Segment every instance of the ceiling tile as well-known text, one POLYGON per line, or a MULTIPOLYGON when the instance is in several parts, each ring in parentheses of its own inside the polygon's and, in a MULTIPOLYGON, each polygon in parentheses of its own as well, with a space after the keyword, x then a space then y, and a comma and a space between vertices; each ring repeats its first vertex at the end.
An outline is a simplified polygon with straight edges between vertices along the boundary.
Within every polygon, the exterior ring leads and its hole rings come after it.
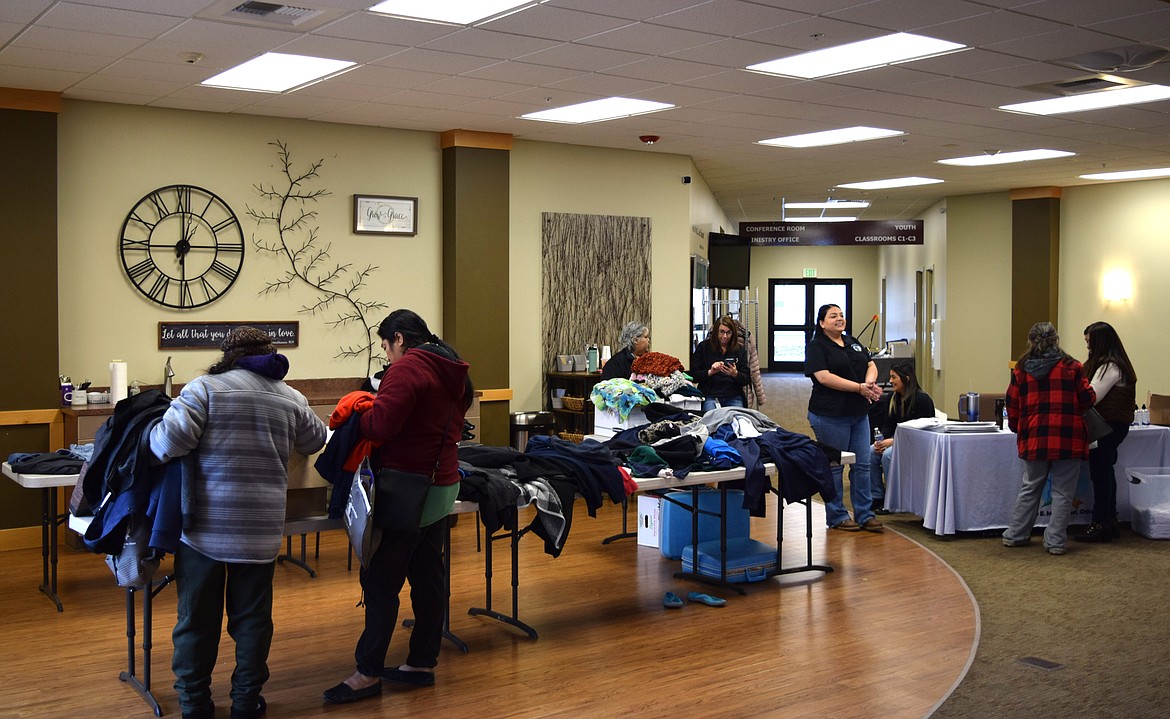
POLYGON ((630 21, 600 14, 562 8, 546 4, 541 4, 488 23, 482 26, 493 31, 560 41, 573 41, 627 25, 630 21))
POLYGON ((72 52, 111 57, 120 57, 143 44, 143 39, 135 37, 43 27, 32 27, 20 35, 12 44, 16 46, 48 50, 59 50, 67 48, 72 52))
POLYGON ((993 11, 985 5, 961 0, 881 0, 827 13, 832 18, 885 29, 892 32, 918 32, 922 29, 945 22, 979 17, 993 11))
POLYGON ((22 25, 33 21, 55 2, 55 0, 7 0, 0 4, 0 22, 14 22, 22 25))
POLYGON ((56 3, 41 17, 37 21, 40 26, 71 30, 150 38, 167 31, 181 23, 182 19, 172 16, 123 10, 69 2, 56 3))
POLYGON ((202 20, 189 20, 129 53, 128 58, 166 62, 181 62, 181 56, 191 52, 198 52, 204 56, 199 66, 208 69, 209 76, 278 47, 296 38, 297 34, 278 30, 270 30, 202 20))
POLYGON ((559 45, 559 41, 491 31, 483 28, 465 28, 419 44, 419 46, 427 49, 463 53, 498 59, 511 59, 559 45))
POLYGON ((987 49, 1008 54, 1037 60, 1048 61, 1074 56, 1093 50, 1117 47, 1117 38, 1079 28, 1069 28, 1063 30, 997 43, 988 44, 987 49))
POLYGON ((374 63, 380 66, 444 74, 458 75, 490 65, 496 64, 497 60, 469 55, 418 48, 409 48, 382 58, 374 63))
POLYGON ((725 68, 661 57, 653 57, 631 63, 621 65, 604 70, 604 74, 622 77, 641 79, 655 82, 680 83, 725 72, 725 68))
POLYGON ((643 23, 633 24, 578 40, 580 44, 617 49, 636 47, 641 51, 649 54, 662 55, 687 49, 721 40, 719 35, 691 31, 643 23))
POLYGON ((47 50, 10 45, 0 51, 0 64, 22 67, 85 73, 91 73, 99 71, 112 62, 110 57, 91 55, 84 55, 63 50, 47 50))
POLYGON ((681 28, 702 28, 710 32, 726 36, 738 36, 796 22, 808 18, 808 14, 737 0, 713 0, 654 18, 651 23, 681 28))
POLYGON ((550 0, 549 5, 556 7, 590 12, 632 20, 644 20, 703 3, 708 0, 550 0))
MULTIPOLYGON (((87 77, 89 73, 63 70, 55 70, 44 67, 22 67, 4 64, 0 64, 0 86, 21 89, 30 89, 54 92, 62 92, 87 77)), ((0 53, 0 63, 3 63, 3 53, 0 53)))
POLYGON ((583 74, 579 71, 520 62, 512 62, 504 61, 466 72, 465 76, 535 86, 547 85, 583 74))
POLYGON ((315 30, 314 34, 395 45, 412 46, 419 45, 453 33, 457 30, 451 26, 433 23, 411 21, 369 13, 355 13, 315 30))
POLYGON ((662 87, 663 83, 651 80, 619 77, 597 73, 579 74, 566 80, 550 83, 545 87, 552 90, 562 90, 595 95, 600 98, 614 96, 643 98, 642 93, 654 88, 662 87))
POLYGON ((417 86, 422 90, 460 96, 468 98, 484 98, 495 97, 527 89, 524 85, 480 79, 471 77, 451 76, 417 86))
MULTIPOLYGON (((1016 7, 1016 12, 1069 24, 1082 25, 1094 23, 1099 20, 1102 14, 1102 3, 1098 0, 1041 0, 1016 7)), ((1114 17, 1123 18, 1166 9, 1164 0, 1109 0, 1108 5, 1109 14, 1114 17)))
POLYGON ((527 54, 519 58, 528 63, 587 71, 598 71, 646 58, 645 54, 606 49, 566 43, 547 49, 527 54))

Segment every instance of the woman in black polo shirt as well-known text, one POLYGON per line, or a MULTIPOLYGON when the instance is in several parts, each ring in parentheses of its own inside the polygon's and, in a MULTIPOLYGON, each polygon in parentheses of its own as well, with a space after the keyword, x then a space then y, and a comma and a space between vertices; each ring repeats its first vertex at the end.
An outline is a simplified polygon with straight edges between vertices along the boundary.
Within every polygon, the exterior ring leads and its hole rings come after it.
POLYGON ((843 311, 835 303, 819 307, 817 318, 819 327, 806 349, 805 374, 812 379, 813 387, 809 403, 808 419, 818 441, 843 451, 853 452, 857 457, 850 470, 851 496, 855 519, 850 518, 843 501, 842 466, 833 466, 832 471, 838 497, 826 503, 826 519, 829 527, 846 531, 883 531, 883 527, 872 512, 870 465, 871 442, 868 412, 868 405, 882 396, 876 381, 878 372, 866 349, 859 341, 845 334, 846 321, 843 311))

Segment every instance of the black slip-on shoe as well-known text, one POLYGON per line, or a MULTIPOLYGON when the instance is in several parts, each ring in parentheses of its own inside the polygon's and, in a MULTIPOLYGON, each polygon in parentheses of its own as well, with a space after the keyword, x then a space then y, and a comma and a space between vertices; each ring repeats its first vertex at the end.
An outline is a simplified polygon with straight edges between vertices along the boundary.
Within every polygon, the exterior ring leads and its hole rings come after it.
POLYGON ((326 702, 334 704, 345 704, 380 695, 382 691, 381 681, 363 689, 354 689, 344 682, 324 691, 322 696, 326 702))
POLYGON ((403 684, 421 687, 427 687, 435 685, 435 677, 433 672, 429 671, 404 671, 397 668, 387 669, 382 673, 382 678, 388 681, 403 684))

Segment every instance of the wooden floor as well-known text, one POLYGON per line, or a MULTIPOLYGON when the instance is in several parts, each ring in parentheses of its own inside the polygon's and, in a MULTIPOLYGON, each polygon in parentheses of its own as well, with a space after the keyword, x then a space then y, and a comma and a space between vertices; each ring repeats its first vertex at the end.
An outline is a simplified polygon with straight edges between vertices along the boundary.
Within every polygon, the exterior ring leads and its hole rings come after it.
MULTIPOLYGON (((832 564, 836 572, 792 575, 748 586, 746 597, 672 578, 679 565, 629 538, 604 546, 599 541, 620 529, 620 506, 606 506, 595 519, 578 510, 564 553, 554 560, 531 535, 521 542, 519 616, 539 633, 538 641, 494 619, 467 615, 467 608, 485 606, 483 554, 476 554, 475 526, 467 514, 453 530, 452 630, 470 646, 466 655, 445 641, 434 688, 405 690, 386 684, 383 696, 341 708, 322 704, 321 692, 353 671, 353 648, 362 621, 356 572, 347 572, 344 533, 322 534, 320 559, 309 561, 319 572, 316 580, 291 564, 276 567, 276 635, 270 659, 271 678, 265 688, 269 717, 484 717, 906 717, 925 717, 962 677, 978 637, 978 610, 962 582, 932 554, 898 534, 826 532, 821 505, 814 504, 815 561, 832 564), (728 598, 723 609, 694 604, 670 611, 661 606, 666 590, 683 596, 696 589, 728 598)), ((153 716, 141 698, 117 677, 126 664, 125 601, 100 556, 64 549, 59 566, 62 614, 36 588, 41 573, 39 549, 0 553, 5 566, 0 579, 0 719, 42 717, 92 719, 153 716)), ((170 667, 174 590, 168 587, 155 599, 153 686, 166 716, 179 716, 170 667)), ((785 512, 785 564, 804 563, 804 507, 792 504, 785 512)), ((233 648, 225 633, 213 686, 221 719, 227 717, 233 648)), ((496 543, 493 609, 510 613, 509 568, 505 543, 496 543)), ((775 543, 774 504, 767 519, 752 519, 753 537, 775 543)), ((406 629, 396 634, 387 660, 392 666, 404 660, 406 629)))

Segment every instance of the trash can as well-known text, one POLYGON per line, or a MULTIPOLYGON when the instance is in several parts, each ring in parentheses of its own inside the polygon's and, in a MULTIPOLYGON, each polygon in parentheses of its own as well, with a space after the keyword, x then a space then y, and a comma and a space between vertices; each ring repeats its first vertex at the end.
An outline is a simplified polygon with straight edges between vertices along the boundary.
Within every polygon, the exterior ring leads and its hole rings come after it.
POLYGON ((525 451, 529 438, 534 435, 552 435, 555 425, 554 413, 546 411, 511 413, 511 446, 520 451, 525 451))

